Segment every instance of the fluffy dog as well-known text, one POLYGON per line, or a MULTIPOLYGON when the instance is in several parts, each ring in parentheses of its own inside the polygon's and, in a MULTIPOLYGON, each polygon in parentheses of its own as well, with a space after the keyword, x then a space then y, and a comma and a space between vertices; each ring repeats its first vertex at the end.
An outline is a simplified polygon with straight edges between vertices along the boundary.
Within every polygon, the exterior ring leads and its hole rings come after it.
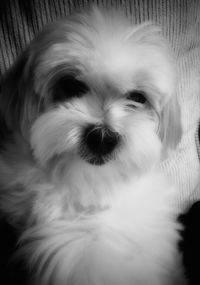
POLYGON ((176 70, 172 54, 158 27, 150 23, 133 26, 130 20, 117 11, 103 12, 95 8, 88 12, 81 13, 47 27, 31 44, 4 78, 1 97, 1 112, 10 131, 10 138, 4 143, 0 161, 0 209, 14 226, 21 229, 21 254, 35 271, 34 284, 75 285, 156 285, 184 284, 177 246, 180 226, 176 221, 176 211, 175 202, 178 191, 159 170, 159 164, 177 145, 181 136, 180 115, 176 95, 176 70))

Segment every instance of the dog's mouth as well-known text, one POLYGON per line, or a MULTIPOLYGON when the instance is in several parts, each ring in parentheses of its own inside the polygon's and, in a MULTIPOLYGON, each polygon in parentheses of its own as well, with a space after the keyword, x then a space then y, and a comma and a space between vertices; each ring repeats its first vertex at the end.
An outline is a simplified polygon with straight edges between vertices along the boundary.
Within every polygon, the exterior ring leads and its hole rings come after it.
POLYGON ((92 165, 101 166, 107 163, 112 160, 112 156, 110 156, 108 157, 109 156, 104 157, 106 156, 102 156, 88 155, 89 156, 85 155, 81 155, 81 158, 85 161, 92 165))

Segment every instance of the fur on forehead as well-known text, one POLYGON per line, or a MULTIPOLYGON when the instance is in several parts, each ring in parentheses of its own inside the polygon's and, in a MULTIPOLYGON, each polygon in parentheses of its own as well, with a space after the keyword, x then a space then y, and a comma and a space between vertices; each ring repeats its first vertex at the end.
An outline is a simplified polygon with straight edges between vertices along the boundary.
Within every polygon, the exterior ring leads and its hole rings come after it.
POLYGON ((51 80, 53 76, 76 69, 85 78, 90 78, 91 81, 101 79, 104 81, 108 79, 124 91, 136 87, 132 86, 134 78, 138 78, 138 74, 142 74, 147 73, 151 78, 151 84, 154 84, 161 94, 162 99, 167 100, 173 91, 175 69, 172 63, 171 53, 165 41, 161 35, 160 29, 151 23, 145 23, 137 26, 133 26, 128 18, 116 13, 103 11, 103 13, 97 9, 95 9, 85 14, 81 14, 71 18, 67 21, 62 21, 46 29, 40 36, 41 40, 35 42, 33 49, 36 56, 37 63, 35 71, 36 92, 39 90, 44 81, 51 80))

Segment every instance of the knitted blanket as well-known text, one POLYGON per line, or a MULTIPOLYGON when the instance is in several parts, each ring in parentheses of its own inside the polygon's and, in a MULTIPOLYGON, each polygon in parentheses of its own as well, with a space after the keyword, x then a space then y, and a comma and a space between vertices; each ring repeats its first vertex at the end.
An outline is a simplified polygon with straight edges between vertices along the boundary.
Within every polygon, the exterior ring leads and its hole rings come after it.
POLYGON ((134 23, 139 23, 147 20, 151 20, 162 26, 164 34, 170 42, 175 52, 177 61, 178 71, 178 96, 181 107, 182 115, 183 134, 182 139, 175 153, 162 163, 161 167, 170 175, 180 188, 180 195, 177 203, 180 208, 187 206, 191 202, 200 198, 200 188, 199 184, 200 168, 199 163, 200 149, 197 137, 197 128, 200 115, 200 0, 102 0, 91 1, 83 0, 14 0, 0 0, 0 76, 10 67, 15 59, 42 28, 45 25, 58 19, 63 18, 75 10, 83 8, 89 4, 94 3, 98 5, 118 7, 125 10, 128 15, 132 18, 134 23))

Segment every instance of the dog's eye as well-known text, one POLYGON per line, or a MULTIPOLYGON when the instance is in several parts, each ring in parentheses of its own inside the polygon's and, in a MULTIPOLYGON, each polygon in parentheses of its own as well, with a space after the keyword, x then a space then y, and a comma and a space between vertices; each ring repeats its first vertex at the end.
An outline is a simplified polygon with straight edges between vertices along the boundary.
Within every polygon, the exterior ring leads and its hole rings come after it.
POLYGON ((134 104, 134 103, 138 104, 137 103, 141 105, 145 104, 147 101, 146 96, 145 98, 145 93, 141 91, 136 90, 129 92, 126 98, 128 98, 126 99, 132 101, 130 102, 134 104))
POLYGON ((58 102, 71 99, 75 97, 80 97, 86 93, 89 89, 87 85, 83 82, 79 80, 72 76, 66 76, 64 77, 59 79, 56 83, 53 88, 53 94, 52 98, 53 102, 58 102))

